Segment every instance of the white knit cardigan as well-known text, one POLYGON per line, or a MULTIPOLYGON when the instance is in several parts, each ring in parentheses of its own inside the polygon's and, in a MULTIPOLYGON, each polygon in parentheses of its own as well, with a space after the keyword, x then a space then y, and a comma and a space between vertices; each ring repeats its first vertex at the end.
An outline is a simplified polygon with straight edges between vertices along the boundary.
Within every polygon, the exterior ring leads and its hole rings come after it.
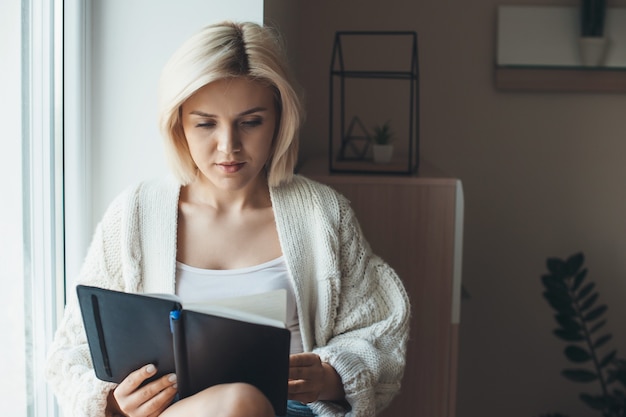
MULTIPOLYGON (((292 182, 271 189, 271 196, 280 243, 294 286, 304 350, 314 352, 336 369, 343 382, 349 410, 333 402, 319 401, 309 404, 313 411, 321 416, 372 416, 387 406, 399 389, 404 370, 409 318, 409 302, 403 285, 393 270, 372 252, 346 199, 330 188, 300 176, 295 176, 292 182)), ((114 200, 97 227, 77 283, 86 284, 130 292, 174 292, 178 202, 180 186, 172 180, 152 180, 129 188, 114 200)), ((64 317, 49 353, 46 376, 62 407, 70 417, 103 417, 108 393, 115 385, 96 379, 93 369, 76 298, 74 293, 68 301, 64 317)))

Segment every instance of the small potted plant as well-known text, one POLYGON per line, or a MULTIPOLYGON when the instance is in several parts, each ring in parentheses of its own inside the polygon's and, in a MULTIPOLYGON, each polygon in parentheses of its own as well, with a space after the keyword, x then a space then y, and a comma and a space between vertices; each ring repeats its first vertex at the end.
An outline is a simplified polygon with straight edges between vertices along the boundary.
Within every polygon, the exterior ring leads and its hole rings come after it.
POLYGON ((603 64, 607 49, 608 41, 604 34, 606 13, 606 0, 580 0, 580 37, 579 42, 582 65, 589 66, 598 66, 603 64))
POLYGON ((390 120, 381 125, 377 125, 373 127, 373 133, 370 138, 372 142, 373 158, 375 163, 389 163, 391 160, 393 152, 393 133, 390 124, 390 120))

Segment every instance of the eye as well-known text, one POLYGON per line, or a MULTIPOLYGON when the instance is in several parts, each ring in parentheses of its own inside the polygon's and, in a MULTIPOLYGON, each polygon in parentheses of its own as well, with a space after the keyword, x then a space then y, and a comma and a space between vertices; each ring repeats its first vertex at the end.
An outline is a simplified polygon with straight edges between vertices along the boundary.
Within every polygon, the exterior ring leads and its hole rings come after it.
POLYGON ((207 129, 209 129, 215 127, 216 123, 212 121, 202 121, 204 122, 200 122, 195 125, 196 128, 207 129))
POLYGON ((256 127, 262 124, 263 122, 264 121, 260 118, 253 118, 255 119, 250 119, 244 120, 241 122, 241 126, 245 128, 251 128, 256 127))

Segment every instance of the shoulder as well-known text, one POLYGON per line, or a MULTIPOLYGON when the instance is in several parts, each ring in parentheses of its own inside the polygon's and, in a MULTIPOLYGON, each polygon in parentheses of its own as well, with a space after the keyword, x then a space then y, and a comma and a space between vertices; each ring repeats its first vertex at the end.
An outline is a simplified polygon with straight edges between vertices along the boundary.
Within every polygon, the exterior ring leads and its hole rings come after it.
POLYGON ((177 201, 180 184, 170 177, 164 177, 139 181, 128 186, 114 198, 108 207, 103 218, 103 221, 118 219, 122 217, 135 216, 140 211, 158 209, 159 205, 165 204, 169 201, 177 201))
POLYGON ((144 202, 155 200, 172 198, 177 196, 180 189, 180 185, 177 181, 170 177, 159 177, 140 181, 130 185, 117 196, 116 200, 129 202, 130 201, 135 201, 140 204, 144 202))
POLYGON ((334 224, 339 224, 344 217, 351 216, 352 212, 349 200, 336 190, 329 186, 300 175, 295 175, 291 181, 271 189, 272 198, 276 211, 279 216, 299 216, 303 220, 309 220, 313 218, 321 219, 334 224))
POLYGON ((294 175, 291 181, 274 188, 272 190, 273 195, 279 198, 288 198, 292 200, 304 199, 309 200, 314 199, 313 202, 317 201, 328 202, 328 200, 346 200, 344 196, 331 187, 301 175, 294 175))
POLYGON ((177 195, 181 186, 179 182, 172 177, 168 176, 169 177, 160 177, 142 181, 130 187, 133 189, 137 190, 140 196, 148 198, 159 197, 169 197, 177 195))

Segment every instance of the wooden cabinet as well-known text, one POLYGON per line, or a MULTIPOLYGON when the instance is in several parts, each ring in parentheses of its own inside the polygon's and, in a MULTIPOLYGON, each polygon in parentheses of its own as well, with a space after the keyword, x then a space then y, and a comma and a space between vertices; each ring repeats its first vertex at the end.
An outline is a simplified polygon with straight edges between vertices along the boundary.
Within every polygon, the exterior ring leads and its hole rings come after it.
POLYGON ((463 223, 463 195, 461 181, 451 178, 443 178, 395 176, 331 175, 305 167, 301 173, 310 178, 331 186, 348 198, 374 251, 385 259, 397 272, 404 282, 412 304, 411 333, 407 353, 407 364, 401 392, 380 416, 386 417, 453 417, 455 413, 457 375, 458 330, 460 315, 462 235, 463 223))

